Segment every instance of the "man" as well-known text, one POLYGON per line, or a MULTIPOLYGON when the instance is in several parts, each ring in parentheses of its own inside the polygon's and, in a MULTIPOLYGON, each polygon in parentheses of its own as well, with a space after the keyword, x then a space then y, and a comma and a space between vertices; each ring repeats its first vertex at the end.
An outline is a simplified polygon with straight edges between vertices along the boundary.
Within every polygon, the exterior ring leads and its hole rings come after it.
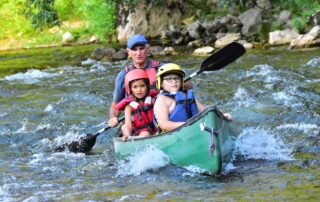
POLYGON ((125 96, 125 90, 124 80, 126 73, 132 69, 138 68, 145 69, 148 74, 150 82, 150 86, 155 89, 156 78, 156 74, 157 68, 163 64, 159 63, 161 62, 148 60, 148 54, 150 50, 150 47, 145 37, 140 34, 136 34, 128 39, 127 44, 127 51, 129 56, 132 60, 132 64, 126 67, 126 68, 119 72, 116 78, 114 92, 114 97, 109 110, 110 119, 108 120, 108 124, 110 127, 114 127, 119 124, 117 119, 120 115, 120 111, 116 110, 115 109, 116 104, 122 100, 125 96))

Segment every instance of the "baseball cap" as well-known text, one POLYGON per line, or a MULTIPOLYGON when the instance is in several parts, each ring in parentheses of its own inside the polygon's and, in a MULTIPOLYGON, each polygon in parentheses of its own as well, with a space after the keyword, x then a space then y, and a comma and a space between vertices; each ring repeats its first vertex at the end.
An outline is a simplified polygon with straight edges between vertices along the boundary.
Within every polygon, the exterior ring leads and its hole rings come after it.
POLYGON ((138 44, 145 45, 147 44, 147 39, 141 34, 137 34, 135 35, 134 35, 128 39, 127 43, 127 47, 130 49, 131 49, 136 45, 138 44))

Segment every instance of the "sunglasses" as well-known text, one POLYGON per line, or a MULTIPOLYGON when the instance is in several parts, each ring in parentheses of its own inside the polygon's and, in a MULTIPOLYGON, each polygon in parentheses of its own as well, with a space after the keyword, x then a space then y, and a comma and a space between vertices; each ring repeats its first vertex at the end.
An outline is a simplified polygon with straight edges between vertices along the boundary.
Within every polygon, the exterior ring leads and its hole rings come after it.
POLYGON ((173 81, 180 82, 181 81, 180 77, 167 77, 162 79, 165 80, 169 83, 172 83, 173 81))

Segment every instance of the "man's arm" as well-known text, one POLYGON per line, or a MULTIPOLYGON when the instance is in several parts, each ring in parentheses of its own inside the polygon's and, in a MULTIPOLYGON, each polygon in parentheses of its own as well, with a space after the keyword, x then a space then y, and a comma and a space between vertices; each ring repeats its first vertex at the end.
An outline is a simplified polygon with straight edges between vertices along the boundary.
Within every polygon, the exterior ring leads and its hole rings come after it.
POLYGON ((108 124, 110 127, 114 127, 118 125, 119 124, 118 119, 118 118, 120 115, 120 111, 116 110, 115 107, 117 103, 118 102, 113 101, 110 106, 109 113, 109 117, 108 124))
POLYGON ((119 117, 121 112, 115 109, 115 107, 119 101, 121 101, 124 97, 123 87, 124 85, 124 77, 126 72, 123 69, 117 76, 115 81, 114 96, 114 97, 109 109, 109 117, 108 124, 110 127, 114 127, 118 125, 118 117, 119 117))
POLYGON ((109 116, 110 118, 115 117, 117 117, 118 118, 120 114, 120 111, 115 109, 115 106, 119 103, 114 101, 113 101, 110 106, 109 112, 109 116))

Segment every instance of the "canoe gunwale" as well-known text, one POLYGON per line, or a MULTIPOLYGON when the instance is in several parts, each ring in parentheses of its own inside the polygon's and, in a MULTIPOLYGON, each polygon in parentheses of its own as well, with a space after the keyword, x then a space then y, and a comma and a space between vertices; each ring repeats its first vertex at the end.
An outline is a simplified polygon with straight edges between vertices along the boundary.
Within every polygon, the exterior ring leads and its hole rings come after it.
MULTIPOLYGON (((183 128, 193 124, 202 118, 207 114, 210 112, 214 111, 217 115, 218 116, 224 120, 225 121, 229 122, 233 121, 225 117, 221 111, 220 112, 216 106, 217 105, 211 105, 207 107, 202 111, 191 118, 185 123, 179 127, 173 130, 162 133, 157 135, 153 135, 149 137, 141 137, 131 138, 126 141, 142 141, 146 139, 153 138, 157 138, 166 135, 171 135, 171 134, 181 130, 183 128)), ((119 129, 116 133, 114 137, 114 140, 117 141, 121 141, 120 138, 121 140, 120 134, 121 136, 121 130, 119 129)))

